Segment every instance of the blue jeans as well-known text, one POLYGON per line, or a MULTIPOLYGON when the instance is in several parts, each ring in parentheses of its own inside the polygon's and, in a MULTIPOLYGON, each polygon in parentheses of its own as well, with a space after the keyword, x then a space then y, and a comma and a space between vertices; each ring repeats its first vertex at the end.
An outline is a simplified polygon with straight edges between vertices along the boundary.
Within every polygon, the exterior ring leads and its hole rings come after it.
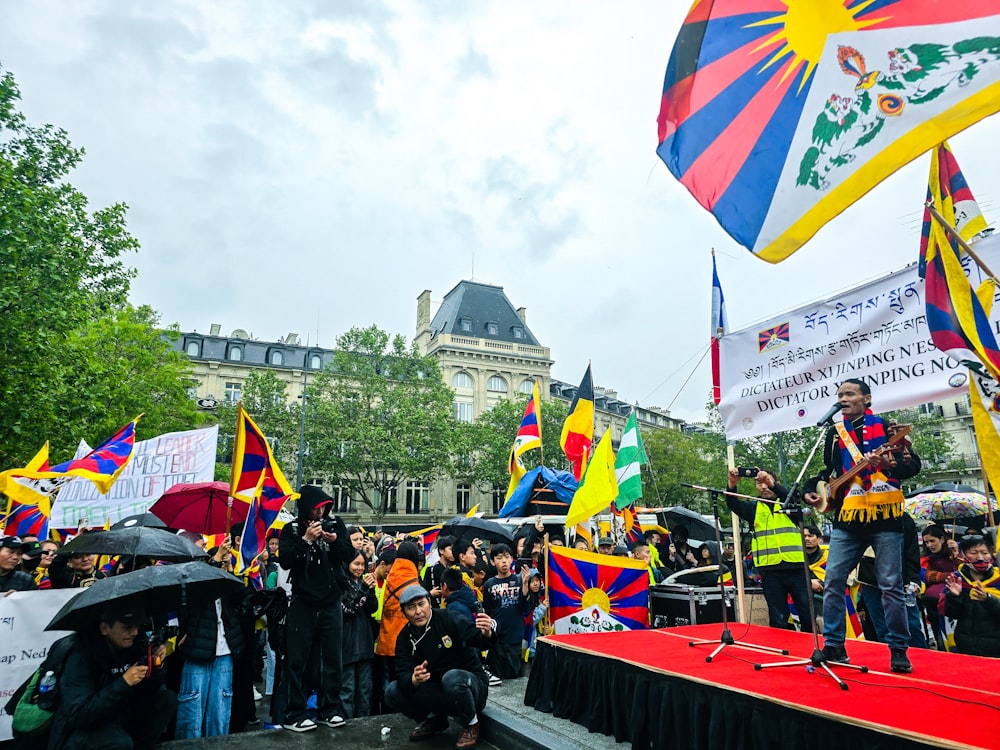
POLYGON ((902 571, 903 532, 885 532, 857 533, 835 528, 832 533, 827 564, 823 606, 825 642, 832 645, 843 645, 846 637, 846 608, 845 591, 848 574, 858 565, 867 547, 872 546, 876 555, 876 576, 881 595, 886 627, 886 642, 892 649, 906 649, 910 639, 907 614, 904 601, 902 571))
POLYGON ((177 715, 175 739, 185 739, 228 735, 232 698, 233 663, 231 655, 217 656, 212 662, 186 661, 183 666, 177 704, 177 715))

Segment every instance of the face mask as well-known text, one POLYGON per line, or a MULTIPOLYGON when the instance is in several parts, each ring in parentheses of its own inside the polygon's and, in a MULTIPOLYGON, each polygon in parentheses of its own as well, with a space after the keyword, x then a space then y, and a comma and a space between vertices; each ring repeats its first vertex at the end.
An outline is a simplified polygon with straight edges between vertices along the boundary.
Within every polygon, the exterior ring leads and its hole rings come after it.
POLYGON ((992 561, 988 559, 978 559, 972 562, 972 567, 978 572, 987 572, 992 566, 992 561))

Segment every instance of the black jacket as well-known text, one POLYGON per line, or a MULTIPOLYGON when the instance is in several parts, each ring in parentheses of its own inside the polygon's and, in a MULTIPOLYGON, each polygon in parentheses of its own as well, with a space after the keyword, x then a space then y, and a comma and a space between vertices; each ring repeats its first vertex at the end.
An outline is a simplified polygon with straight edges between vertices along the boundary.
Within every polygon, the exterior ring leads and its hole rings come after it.
POLYGON ((151 669, 148 677, 132 688, 121 676, 133 664, 147 661, 147 642, 141 633, 130 649, 113 653, 104 638, 94 632, 79 635, 72 651, 67 658, 59 684, 59 700, 54 717, 48 746, 50 750, 60 750, 76 730, 93 729, 110 724, 123 723, 131 713, 131 704, 136 697, 149 695, 162 687, 166 669, 161 667, 151 669))
POLYGON ((429 684, 440 684, 445 672, 455 669, 469 671, 486 686, 488 682, 478 652, 491 647, 491 642, 471 623, 461 615, 444 609, 432 609, 431 619, 421 632, 407 622, 396 640, 397 679, 403 692, 414 692, 411 678, 415 666, 426 661, 430 679, 429 684))
POLYGON ((324 607, 339 603, 347 584, 344 564, 349 562, 355 553, 348 536, 346 526, 339 517, 332 517, 337 538, 331 545, 321 538, 310 544, 302 536, 309 523, 307 517, 312 507, 300 507, 300 518, 285 525, 279 538, 279 565, 290 572, 293 599, 300 598, 311 604, 324 607))
POLYGON ((37 586, 31 574, 14 568, 10 573, 0 575, 0 592, 17 591, 27 591, 36 590, 37 586))
POLYGON ((374 620, 372 616, 378 608, 378 599, 374 590, 360 581, 356 582, 350 581, 342 599, 343 617, 342 660, 345 665, 374 658, 375 633, 373 627, 374 620))
MULTIPOLYGON (((946 617, 957 619, 954 637, 957 651, 962 654, 993 657, 1000 657, 1000 598, 988 594, 984 601, 974 601, 970 598, 968 589, 963 587, 961 594, 956 597, 944 589, 945 603, 944 612, 946 617)), ((960 569, 970 580, 974 577, 964 564, 960 569)))
MULTIPOLYGON (((218 628, 217 612, 214 600, 190 607, 186 615, 181 618, 178 649, 185 659, 203 663, 209 663, 215 660, 218 628)), ((238 659, 245 646, 239 615, 239 605, 240 595, 235 599, 223 599, 221 615, 225 637, 233 659, 238 659)))
POLYGON ((450 611, 461 615, 466 619, 474 623, 478 601, 476 595, 470 587, 464 585, 459 589, 449 594, 445 601, 445 607, 450 611))

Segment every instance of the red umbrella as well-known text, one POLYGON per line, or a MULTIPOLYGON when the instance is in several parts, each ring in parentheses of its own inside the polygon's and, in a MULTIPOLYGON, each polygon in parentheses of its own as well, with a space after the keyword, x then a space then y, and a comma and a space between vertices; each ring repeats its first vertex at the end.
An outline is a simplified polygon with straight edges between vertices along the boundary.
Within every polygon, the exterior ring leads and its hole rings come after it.
POLYGON ((230 525, 245 521, 249 506, 244 500, 233 500, 230 512, 229 483, 215 481, 211 482, 180 484, 175 485, 165 492, 148 510, 171 527, 207 534, 219 534, 228 533, 227 522, 227 511, 230 525))

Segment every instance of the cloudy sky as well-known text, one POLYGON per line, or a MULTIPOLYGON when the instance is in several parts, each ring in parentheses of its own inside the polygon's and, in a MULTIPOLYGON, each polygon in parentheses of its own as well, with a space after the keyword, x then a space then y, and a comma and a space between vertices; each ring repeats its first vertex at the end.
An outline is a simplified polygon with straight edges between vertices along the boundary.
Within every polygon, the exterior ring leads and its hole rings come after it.
MULTIPOLYGON (((689 3, 682 0, 610 4, 593 0, 451 2, 283 2, 30 2, 1 0, 0 65, 17 77, 29 121, 58 124, 88 153, 72 180, 98 206, 125 201, 131 230, 141 243, 132 301, 151 305, 185 330, 244 328, 269 341, 293 331, 325 347, 350 326, 372 324, 413 337, 417 294, 429 288, 436 303, 462 278, 502 285, 515 306, 526 306, 531 330, 554 354, 553 377, 576 383, 591 359, 596 383, 617 389, 623 399, 667 407, 679 418, 700 419, 710 386, 708 360, 692 373, 709 337, 711 250, 715 247, 732 329, 742 328, 773 314, 886 273, 915 260, 928 156, 897 173, 827 227, 791 259, 772 267, 736 245, 670 174, 655 154, 659 103, 668 55, 689 3)), ((995 117, 952 139, 952 146, 991 223, 1000 164, 995 117)))

